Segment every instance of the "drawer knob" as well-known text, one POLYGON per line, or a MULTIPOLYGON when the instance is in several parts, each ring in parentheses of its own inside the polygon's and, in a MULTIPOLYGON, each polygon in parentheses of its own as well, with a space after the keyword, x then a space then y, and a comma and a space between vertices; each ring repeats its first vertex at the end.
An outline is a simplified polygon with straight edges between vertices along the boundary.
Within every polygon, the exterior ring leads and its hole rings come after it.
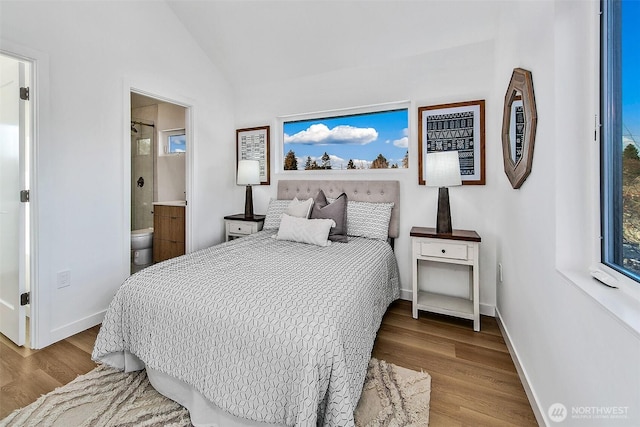
POLYGON ((447 252, 445 251, 447 250, 443 249, 441 251, 443 254, 447 252))

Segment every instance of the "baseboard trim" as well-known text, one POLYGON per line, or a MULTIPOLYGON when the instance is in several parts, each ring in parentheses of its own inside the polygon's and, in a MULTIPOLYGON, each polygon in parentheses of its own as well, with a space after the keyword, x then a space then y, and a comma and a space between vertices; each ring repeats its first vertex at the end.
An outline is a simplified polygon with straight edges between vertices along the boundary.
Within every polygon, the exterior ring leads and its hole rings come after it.
MULTIPOLYGON (((495 306, 481 303, 479 307, 480 314, 491 317, 495 317, 496 310, 495 306)), ((412 295, 412 291, 404 290, 401 289, 400 294, 400 299, 410 301, 412 301, 413 297, 412 295)))
POLYGON ((547 426, 544 408, 540 407, 538 398, 532 387, 525 369, 520 362, 518 353, 513 344, 507 328, 504 323, 497 307, 495 309, 495 317, 500 330, 502 334, 520 379, 537 421, 539 426, 547 426))
POLYGON ((106 309, 99 312, 78 320, 51 330, 49 334, 50 342, 43 346, 47 346, 64 339, 102 323, 106 313, 106 309))

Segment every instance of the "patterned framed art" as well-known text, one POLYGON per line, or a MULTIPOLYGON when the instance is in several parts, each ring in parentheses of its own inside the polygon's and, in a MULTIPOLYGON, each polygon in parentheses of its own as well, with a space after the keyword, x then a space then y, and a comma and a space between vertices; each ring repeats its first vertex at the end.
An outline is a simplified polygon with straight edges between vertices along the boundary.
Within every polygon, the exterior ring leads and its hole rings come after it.
POLYGON ((270 163, 269 158, 270 136, 270 126, 259 127, 240 129, 236 129, 236 140, 237 162, 241 160, 258 160, 260 164, 260 181, 261 185, 270 185, 270 163))
POLYGON ((427 153, 442 151, 457 151, 459 155, 461 176, 463 185, 485 185, 485 100, 476 100, 474 101, 419 107, 418 112, 418 145, 419 185, 425 185, 425 178, 426 157, 427 153))

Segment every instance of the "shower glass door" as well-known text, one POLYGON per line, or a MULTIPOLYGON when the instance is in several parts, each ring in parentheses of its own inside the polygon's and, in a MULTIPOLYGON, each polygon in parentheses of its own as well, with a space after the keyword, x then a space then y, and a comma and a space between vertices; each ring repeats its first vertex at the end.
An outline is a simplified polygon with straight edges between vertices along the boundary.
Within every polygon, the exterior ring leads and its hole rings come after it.
POLYGON ((145 122, 141 120, 132 119, 131 128, 131 229, 135 230, 153 227, 154 172, 155 155, 154 130, 153 123, 145 122))

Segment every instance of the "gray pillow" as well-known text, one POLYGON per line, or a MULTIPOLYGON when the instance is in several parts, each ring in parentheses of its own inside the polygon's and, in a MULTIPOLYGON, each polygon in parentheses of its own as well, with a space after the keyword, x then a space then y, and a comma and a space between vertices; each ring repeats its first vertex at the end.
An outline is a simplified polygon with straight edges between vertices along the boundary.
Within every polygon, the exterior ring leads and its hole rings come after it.
POLYGON ((331 219, 335 221, 336 226, 331 228, 329 235, 329 240, 337 242, 348 242, 347 231, 347 195, 343 193, 331 203, 328 202, 324 192, 320 189, 314 200, 314 204, 312 209, 310 218, 315 219, 331 219))

